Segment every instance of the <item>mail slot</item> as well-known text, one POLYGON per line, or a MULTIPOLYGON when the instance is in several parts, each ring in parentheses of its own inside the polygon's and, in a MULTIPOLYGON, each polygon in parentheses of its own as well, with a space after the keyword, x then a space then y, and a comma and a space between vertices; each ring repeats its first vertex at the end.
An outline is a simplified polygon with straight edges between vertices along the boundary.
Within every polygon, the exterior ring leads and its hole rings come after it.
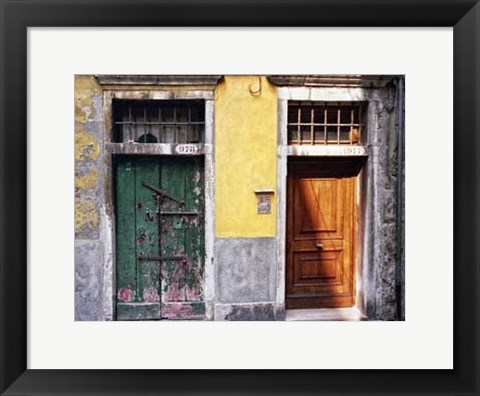
POLYGON ((257 197, 257 213, 260 214, 271 214, 272 201, 273 197, 274 191, 273 189, 255 189, 254 191, 257 197))

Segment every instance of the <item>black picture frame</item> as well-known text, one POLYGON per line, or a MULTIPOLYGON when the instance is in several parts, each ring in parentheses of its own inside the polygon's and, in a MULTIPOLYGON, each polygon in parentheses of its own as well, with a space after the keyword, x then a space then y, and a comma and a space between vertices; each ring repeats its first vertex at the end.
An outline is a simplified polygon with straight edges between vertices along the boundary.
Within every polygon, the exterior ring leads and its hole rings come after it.
POLYGON ((375 394, 416 395, 479 395, 479 390, 479 204, 479 142, 480 6, 477 1, 467 0, 393 1, 349 0, 324 1, 302 0, 216 1, 204 0, 166 1, 122 0, 98 1, 0 0, 1 50, 0 180, 1 184, 0 216, 1 298, 1 350, 0 391, 2 395, 74 395, 241 394, 249 395, 270 394, 369 395, 375 394), (27 370, 27 263, 28 251, 27 228, 27 28, 38 26, 284 26, 422 26, 427 27, 450 26, 454 32, 454 370, 257 370, 227 371, 183 370, 27 370))

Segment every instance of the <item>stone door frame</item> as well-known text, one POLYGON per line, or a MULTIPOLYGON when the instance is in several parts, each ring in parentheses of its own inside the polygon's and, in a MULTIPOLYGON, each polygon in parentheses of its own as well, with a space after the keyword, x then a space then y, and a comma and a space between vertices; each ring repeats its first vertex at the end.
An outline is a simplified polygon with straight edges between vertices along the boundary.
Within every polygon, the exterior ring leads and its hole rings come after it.
POLYGON ((381 129, 378 122, 378 115, 390 99, 387 92, 381 88, 347 87, 337 87, 331 86, 321 87, 290 86, 286 87, 278 87, 278 148, 277 183, 278 189, 276 255, 276 302, 277 318, 285 315, 286 252, 287 179, 287 166, 288 156, 318 156, 321 152, 314 146, 302 146, 302 151, 289 150, 287 134, 288 101, 321 101, 325 102, 358 101, 367 103, 366 126, 367 140, 365 146, 368 159, 357 178, 356 194, 355 201, 358 211, 355 242, 357 246, 355 257, 356 284, 355 307, 362 313, 368 313, 368 302, 367 291, 376 288, 375 277, 369 276, 373 272, 372 267, 376 265, 373 248, 374 242, 368 231, 371 226, 375 227, 379 220, 375 218, 377 208, 380 204, 378 188, 374 182, 381 171, 378 165, 379 152, 377 142, 381 129))

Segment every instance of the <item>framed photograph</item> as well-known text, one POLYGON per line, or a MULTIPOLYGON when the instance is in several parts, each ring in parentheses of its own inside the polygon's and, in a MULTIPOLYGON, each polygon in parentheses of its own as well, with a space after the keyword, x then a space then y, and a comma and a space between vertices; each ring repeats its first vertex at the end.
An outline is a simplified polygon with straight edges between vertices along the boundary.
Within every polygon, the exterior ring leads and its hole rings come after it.
POLYGON ((1 395, 60 394, 401 394, 478 394, 478 282, 478 163, 480 43, 480 6, 477 1, 417 2, 251 2, 83 1, 0 1, 2 20, 1 59, 1 214, 1 347, 0 387, 1 395))

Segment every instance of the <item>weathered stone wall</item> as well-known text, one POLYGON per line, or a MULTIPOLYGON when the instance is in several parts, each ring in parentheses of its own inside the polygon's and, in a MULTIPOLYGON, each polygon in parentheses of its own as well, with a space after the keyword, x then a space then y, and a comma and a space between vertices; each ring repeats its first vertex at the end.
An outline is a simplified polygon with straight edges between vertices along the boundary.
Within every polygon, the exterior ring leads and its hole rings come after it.
POLYGON ((101 90, 93 76, 75 76, 75 320, 103 320, 103 275, 104 247, 101 236, 101 225, 102 221, 101 210, 103 205, 102 144, 103 129, 102 100, 101 90))
POLYGON ((275 271, 276 263, 274 254, 275 248, 275 238, 227 238, 225 239, 217 239, 215 245, 215 255, 217 263, 217 292, 216 300, 220 303, 269 302, 275 301, 275 271))
POLYGON ((404 262, 402 257, 397 258, 397 243, 403 244, 403 240, 397 237, 397 181, 399 176, 398 167, 398 114, 399 108, 397 86, 395 82, 378 92, 378 97, 369 102, 368 115, 368 128, 369 132, 368 143, 370 155, 362 176, 363 198, 365 202, 363 257, 364 266, 362 271, 363 297, 365 310, 370 320, 395 320, 402 319, 404 315, 399 307, 403 306, 404 274, 404 262))
POLYGON ((400 215, 399 219, 400 223, 398 233, 399 246, 398 249, 399 258, 397 255, 397 297, 399 300, 397 305, 398 309, 397 316, 397 320, 405 320, 405 186, 405 101, 405 78, 403 76, 396 80, 397 92, 396 108, 397 122, 397 133, 401 133, 400 139, 401 143, 401 149, 397 155, 401 155, 401 166, 398 170, 398 175, 401 179, 400 191, 397 192, 401 198, 400 215))
POLYGON ((217 293, 216 297, 215 320, 272 320, 276 317, 274 313, 276 269, 275 251, 276 245, 275 238, 223 238, 215 240, 216 286, 217 293))

